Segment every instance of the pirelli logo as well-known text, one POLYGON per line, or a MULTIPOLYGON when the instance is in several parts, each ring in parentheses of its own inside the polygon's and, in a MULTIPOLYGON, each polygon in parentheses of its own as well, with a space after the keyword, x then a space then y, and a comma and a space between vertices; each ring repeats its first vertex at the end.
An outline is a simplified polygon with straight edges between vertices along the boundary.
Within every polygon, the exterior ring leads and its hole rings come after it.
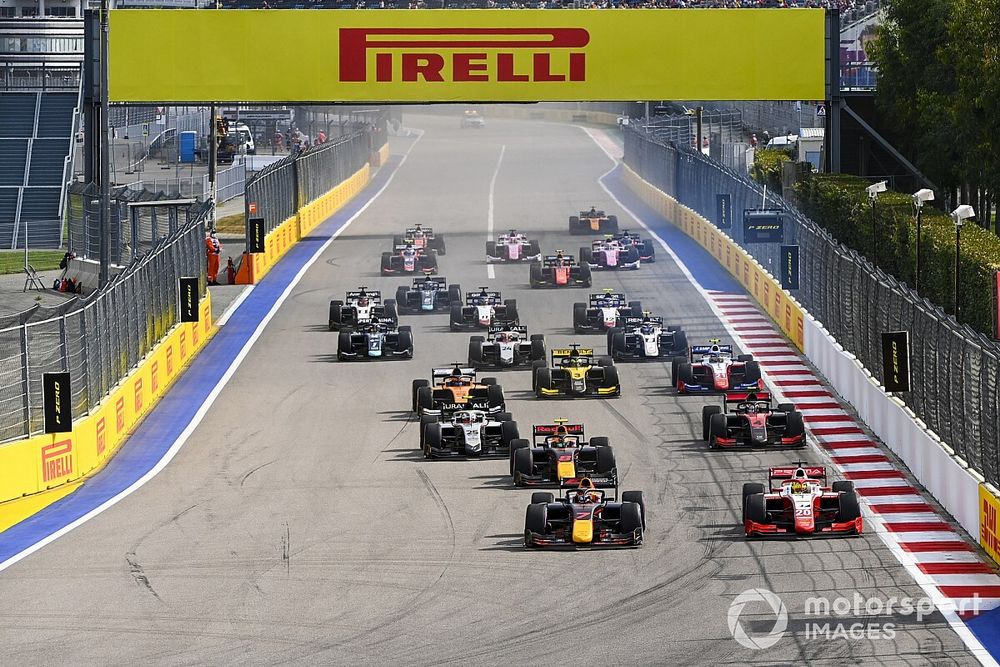
POLYGON ((509 82, 580 82, 586 81, 586 54, 583 49, 590 43, 590 34, 585 28, 415 28, 339 28, 339 73, 341 82, 374 83, 407 82, 455 83, 462 82, 504 83, 509 82))
POLYGON ((41 447, 41 461, 43 482, 48 482, 66 477, 73 474, 72 447, 72 440, 68 439, 41 447))
POLYGON ((98 456, 103 454, 107 446, 106 423, 106 419, 102 417, 97 421, 95 434, 96 438, 96 452, 98 456))

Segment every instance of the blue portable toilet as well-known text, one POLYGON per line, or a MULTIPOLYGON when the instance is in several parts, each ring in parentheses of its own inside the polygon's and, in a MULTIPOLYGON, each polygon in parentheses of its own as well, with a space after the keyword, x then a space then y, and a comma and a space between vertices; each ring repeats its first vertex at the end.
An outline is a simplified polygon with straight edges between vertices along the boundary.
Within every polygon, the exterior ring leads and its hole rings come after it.
POLYGON ((180 161, 183 163, 195 163, 195 153, 197 142, 197 132, 193 131, 185 131, 180 133, 179 141, 180 153, 180 161))

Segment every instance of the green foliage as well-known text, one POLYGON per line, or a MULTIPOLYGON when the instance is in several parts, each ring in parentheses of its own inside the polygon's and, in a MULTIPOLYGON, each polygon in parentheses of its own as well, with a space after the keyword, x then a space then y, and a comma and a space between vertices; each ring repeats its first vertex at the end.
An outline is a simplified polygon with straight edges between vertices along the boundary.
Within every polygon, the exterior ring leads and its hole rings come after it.
MULTIPOLYGON (((28 257, 29 262, 38 272, 57 269, 64 254, 64 250, 43 250, 33 251, 29 250, 28 257)), ((4 274, 21 273, 24 267, 24 255, 23 251, 6 251, 0 252, 0 275, 4 274)))
MULTIPOLYGON (((865 189, 871 182, 856 176, 815 174, 795 186, 802 211, 843 243, 874 262, 876 243, 878 264, 883 270, 911 286, 915 285, 916 237, 915 212, 910 195, 890 191, 881 193, 875 208, 875 231, 871 205, 865 189)), ((975 224, 968 223, 962 228, 961 321, 988 335, 993 331, 993 274, 1000 269, 1000 238, 975 224)), ((949 216, 930 206, 925 206, 922 214, 920 294, 949 311, 953 311, 954 289, 955 227, 949 216)))
POLYGON ((780 192, 782 185, 782 171, 784 163, 793 159, 789 152, 779 149, 761 149, 754 152, 754 163, 751 169, 751 177, 755 180, 766 185, 771 189, 780 192))

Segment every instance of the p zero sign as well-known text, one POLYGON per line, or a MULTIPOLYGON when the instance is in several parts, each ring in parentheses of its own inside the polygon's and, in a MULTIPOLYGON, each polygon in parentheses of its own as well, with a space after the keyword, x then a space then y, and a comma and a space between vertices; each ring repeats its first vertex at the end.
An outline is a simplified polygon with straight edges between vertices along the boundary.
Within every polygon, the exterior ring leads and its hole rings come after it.
POLYGON ((326 102, 583 101, 651 99, 766 100, 824 99, 826 39, 824 10, 632 10, 625 12, 522 10, 508 12, 401 10, 374 12, 367 10, 210 10, 188 11, 128 9, 110 12, 109 94, 112 102, 326 102), (259 44, 272 42, 276 35, 295 35, 279 49, 260 49, 259 44), (239 53, 239 67, 221 67, 239 53), (149 49, 148 38, 155 34, 158 47, 149 49), (775 63, 781 63, 781 76, 775 76, 775 63))

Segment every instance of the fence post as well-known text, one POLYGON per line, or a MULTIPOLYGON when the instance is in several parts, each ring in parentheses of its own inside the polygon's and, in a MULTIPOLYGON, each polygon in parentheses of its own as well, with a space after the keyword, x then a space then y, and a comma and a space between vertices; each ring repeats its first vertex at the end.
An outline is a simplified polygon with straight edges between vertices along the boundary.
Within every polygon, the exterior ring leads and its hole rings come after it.
POLYGON ((31 430, 30 386, 29 375, 29 361, 28 348, 27 325, 22 325, 21 330, 22 384, 24 399, 24 408, 23 412, 24 416, 25 433, 30 436, 31 430))

